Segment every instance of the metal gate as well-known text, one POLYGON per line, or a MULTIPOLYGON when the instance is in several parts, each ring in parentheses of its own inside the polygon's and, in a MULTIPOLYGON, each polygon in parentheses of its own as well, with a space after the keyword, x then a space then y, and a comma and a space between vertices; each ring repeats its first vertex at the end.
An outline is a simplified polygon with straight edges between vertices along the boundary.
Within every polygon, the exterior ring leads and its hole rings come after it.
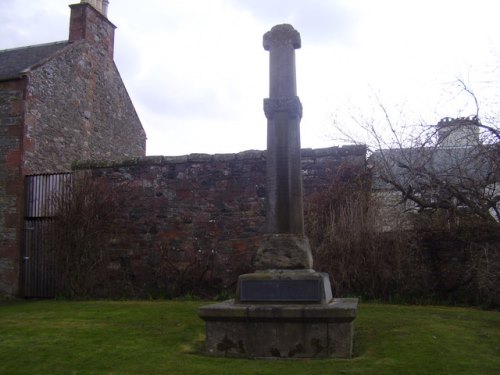
POLYGON ((24 297, 53 298, 56 292, 56 278, 57 272, 55 264, 53 251, 55 242, 57 241, 55 217, 60 203, 70 192, 70 186, 72 177, 72 173, 61 173, 57 174, 51 174, 29 175, 25 177, 25 206, 24 229, 23 274, 24 297))

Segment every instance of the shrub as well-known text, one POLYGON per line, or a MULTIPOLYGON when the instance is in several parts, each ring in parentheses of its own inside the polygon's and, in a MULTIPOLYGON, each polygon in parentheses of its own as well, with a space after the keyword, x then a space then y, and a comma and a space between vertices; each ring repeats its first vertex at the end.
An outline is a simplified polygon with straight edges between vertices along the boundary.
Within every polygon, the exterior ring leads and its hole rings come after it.
POLYGON ((386 300, 399 299, 406 299, 419 296, 423 290, 428 289, 427 280, 428 269, 415 244, 413 233, 402 231, 383 233, 378 230, 376 223, 377 205, 370 193, 370 180, 368 175, 349 165, 343 165, 336 173, 329 188, 310 197, 306 202, 306 211, 305 215, 306 231, 311 241, 317 270, 328 272, 337 296, 354 295, 362 295, 369 298, 386 300))
POLYGON ((422 301, 455 304, 470 304, 493 308, 500 307, 500 230, 497 225, 471 216, 452 221, 446 212, 427 213, 423 212, 410 214, 411 227, 399 228, 383 233, 378 224, 380 203, 371 195, 369 177, 349 166, 342 166, 333 178, 329 188, 310 197, 306 202, 306 230, 312 245, 317 270, 328 272, 337 296, 358 295, 385 301, 418 302, 422 301))
POLYGON ((122 204, 123 200, 116 190, 107 185, 103 185, 89 177, 83 177, 73 181, 67 190, 69 194, 57 197, 58 211, 55 220, 55 228, 52 235, 52 258, 55 262, 56 278, 56 290, 59 295, 66 297, 88 297, 109 296, 111 292, 109 283, 108 268, 110 257, 109 241, 106 240, 112 229, 109 224, 116 213, 118 207, 122 204))

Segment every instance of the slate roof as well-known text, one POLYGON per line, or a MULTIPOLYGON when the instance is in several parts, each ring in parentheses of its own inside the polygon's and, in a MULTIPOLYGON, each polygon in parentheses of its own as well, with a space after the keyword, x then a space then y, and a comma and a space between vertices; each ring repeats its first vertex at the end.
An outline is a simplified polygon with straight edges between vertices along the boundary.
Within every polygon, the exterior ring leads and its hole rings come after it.
POLYGON ((42 63, 51 56, 69 44, 69 41, 58 42, 29 46, 3 50, 0 51, 0 80, 6 80, 18 77, 19 73, 27 69, 42 63))

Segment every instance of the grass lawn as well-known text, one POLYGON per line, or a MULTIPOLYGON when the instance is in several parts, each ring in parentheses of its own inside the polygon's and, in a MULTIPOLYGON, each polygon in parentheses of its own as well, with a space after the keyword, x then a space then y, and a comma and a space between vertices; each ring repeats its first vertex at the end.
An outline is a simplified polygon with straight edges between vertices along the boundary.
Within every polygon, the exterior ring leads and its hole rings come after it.
POLYGON ((203 355, 204 324, 197 316, 197 310, 204 302, 156 301, 104 301, 82 302, 60 301, 1 301, 0 306, 0 374, 274 374, 491 374, 500 375, 500 313, 463 308, 387 305, 366 303, 360 304, 358 317, 355 321, 355 358, 348 360, 252 360, 212 358, 203 355))

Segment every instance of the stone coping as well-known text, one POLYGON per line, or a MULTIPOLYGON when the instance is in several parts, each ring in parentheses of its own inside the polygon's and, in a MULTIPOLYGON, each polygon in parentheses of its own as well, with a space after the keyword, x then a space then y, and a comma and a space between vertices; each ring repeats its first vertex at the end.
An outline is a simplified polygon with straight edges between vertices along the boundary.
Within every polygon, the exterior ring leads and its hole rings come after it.
POLYGON ((351 321, 356 317, 358 306, 358 298, 334 298, 330 303, 326 304, 309 305, 305 304, 236 304, 233 300, 229 300, 219 303, 203 306, 199 308, 199 315, 201 319, 206 320, 303 320, 330 321, 351 321))
MULTIPOLYGON (((257 150, 248 150, 237 153, 216 154, 193 153, 193 154, 177 156, 148 156, 132 158, 127 158, 119 160, 91 160, 77 161, 72 164, 72 170, 79 170, 120 167, 135 166, 160 165, 164 165, 186 163, 217 162, 224 162, 240 160, 247 160, 258 159, 265 160, 267 151, 257 150)), ((333 156, 344 156, 348 155, 357 156, 365 156, 366 152, 366 146, 362 145, 345 145, 343 146, 337 146, 326 148, 313 149, 309 148, 301 150, 301 155, 303 159, 312 159, 333 156)))

